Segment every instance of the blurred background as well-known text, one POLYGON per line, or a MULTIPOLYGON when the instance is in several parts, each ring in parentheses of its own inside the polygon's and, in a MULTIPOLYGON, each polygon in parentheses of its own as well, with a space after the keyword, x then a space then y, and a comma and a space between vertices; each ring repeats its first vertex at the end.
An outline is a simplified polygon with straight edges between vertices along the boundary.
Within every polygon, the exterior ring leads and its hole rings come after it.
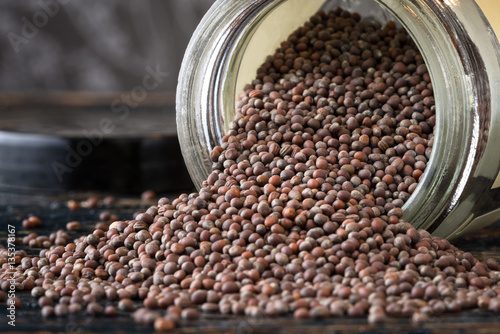
POLYGON ((191 35, 205 13, 212 4, 212 0, 121 1, 77 0, 3 0, 0 7, 0 192, 14 192, 88 190, 135 192, 151 189, 160 192, 192 187, 180 153, 175 126, 175 92, 180 64, 191 35))

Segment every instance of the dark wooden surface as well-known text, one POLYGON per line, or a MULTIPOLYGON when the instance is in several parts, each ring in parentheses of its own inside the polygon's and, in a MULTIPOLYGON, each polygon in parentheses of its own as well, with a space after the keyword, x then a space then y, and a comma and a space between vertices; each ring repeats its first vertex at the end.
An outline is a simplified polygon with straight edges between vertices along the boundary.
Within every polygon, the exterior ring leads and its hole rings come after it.
MULTIPOLYGON (((196 322, 183 323, 172 333, 284 333, 371 333, 500 333, 500 316, 488 312, 476 311, 470 311, 454 314, 447 314, 430 319, 427 323, 418 326, 411 324, 407 318, 389 319, 387 323, 376 326, 369 325, 365 318, 342 318, 338 319, 298 321, 290 317, 254 319, 234 316, 206 315, 196 322)), ((63 229, 68 221, 77 220, 82 223, 82 229, 78 232, 69 232, 72 237, 91 233, 100 212, 106 210, 116 214, 122 219, 131 219, 134 213, 146 208, 151 204, 134 197, 125 197, 117 200, 116 204, 110 207, 84 208, 71 212, 67 207, 68 196, 50 197, 42 195, 16 195, 0 193, 0 244, 6 245, 7 223, 16 226, 16 237, 21 238, 31 232, 23 230, 20 222, 29 215, 37 215, 42 219, 43 225, 36 233, 47 235, 58 229, 63 229)), ((112 318, 101 317, 95 318, 84 315, 71 316, 67 318, 42 318, 35 299, 31 297, 29 292, 21 291, 16 293, 23 301, 23 308, 16 310, 16 327, 8 326, 5 303, 0 304, 0 333, 17 332, 44 333, 120 333, 153 332, 152 326, 137 325, 129 313, 120 311, 116 317, 112 318)), ((489 227, 475 232, 453 241, 455 245, 466 251, 470 251, 479 258, 492 257, 500 260, 500 222, 489 227)), ((21 245, 17 245, 18 249, 26 249, 28 253, 35 254, 39 250, 31 250, 21 245)), ((70 198, 83 199, 89 195, 74 195, 70 198)), ((176 196, 169 196, 172 200, 176 196)), ((137 302, 138 307, 142 304, 137 302)))
MULTIPOLYGON (((31 193, 35 190, 46 192, 77 191, 109 191, 125 193, 139 192, 145 189, 152 189, 156 191, 172 192, 184 189, 192 183, 184 163, 176 133, 175 114, 172 93, 161 100, 162 94, 152 95, 149 102, 137 108, 126 108, 118 113, 113 112, 106 100, 112 101, 111 94, 87 94, 80 92, 63 94, 66 98, 59 95, 53 97, 49 94, 39 95, 47 99, 47 105, 51 101, 60 101, 62 105, 73 98, 76 104, 82 104, 87 100, 94 106, 52 106, 48 107, 36 106, 0 110, 0 191, 11 191, 31 193)), ((30 100, 25 97, 20 102, 30 100)), ((38 103, 43 106, 43 99, 38 103)))

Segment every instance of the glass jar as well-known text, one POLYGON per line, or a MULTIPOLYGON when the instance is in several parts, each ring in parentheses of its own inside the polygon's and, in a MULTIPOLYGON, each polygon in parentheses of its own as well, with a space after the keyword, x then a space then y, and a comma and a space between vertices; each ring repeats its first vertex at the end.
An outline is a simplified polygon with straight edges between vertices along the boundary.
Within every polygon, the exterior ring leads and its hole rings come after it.
POLYGON ((220 0, 215 3, 199 25, 189 44, 182 64, 177 91, 177 122, 179 138, 184 158, 193 182, 199 187, 211 172, 210 150, 219 144, 227 126, 234 116, 235 103, 245 84, 250 83, 255 76, 256 70, 290 33, 302 24, 319 9, 340 8, 360 13, 363 18, 374 18, 382 23, 392 18, 407 30, 419 48, 427 65, 433 85, 436 107, 436 125, 434 129, 434 146, 424 174, 415 191, 403 207, 404 218, 418 228, 424 228, 438 236, 453 238, 469 230, 486 225, 500 218, 500 61, 500 49, 497 36, 500 36, 500 2, 491 0, 341 0, 334 1, 314 0, 246 0, 242 1, 220 0))

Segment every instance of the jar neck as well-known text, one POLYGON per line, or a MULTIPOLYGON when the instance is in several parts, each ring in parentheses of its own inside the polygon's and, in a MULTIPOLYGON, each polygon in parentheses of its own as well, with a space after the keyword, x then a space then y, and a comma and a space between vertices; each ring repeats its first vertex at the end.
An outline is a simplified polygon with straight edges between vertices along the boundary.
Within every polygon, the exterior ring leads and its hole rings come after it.
MULTIPOLYGON (((491 155, 495 142, 500 140, 488 126, 497 122, 500 95, 495 93, 500 89, 498 42, 482 12, 473 0, 454 1, 416 0, 375 0, 369 4, 366 0, 338 1, 308 1, 308 7, 295 7, 309 16, 322 6, 338 6, 351 11, 367 12, 381 22, 393 17, 408 31, 422 53, 430 74, 436 102, 436 121, 433 150, 425 172, 417 188, 404 207, 404 217, 418 227, 430 229, 441 235, 449 235, 454 228, 453 220, 465 220, 464 216, 471 212, 475 201, 484 187, 478 186, 479 177, 489 181, 495 178, 500 166, 500 155, 496 154, 486 162, 485 156, 491 155), (383 10, 373 11, 371 4, 378 4, 383 10)), ((276 41, 268 44, 260 41, 259 53, 255 54, 255 44, 264 24, 275 14, 298 1, 303 5, 303 0, 246 0, 242 1, 217 1, 201 23, 189 45, 182 65, 177 95, 178 129, 182 150, 193 180, 199 188, 211 171, 210 150, 219 143, 234 115, 236 98, 242 88, 242 82, 250 82, 257 65, 249 66, 249 59, 259 65, 278 45, 272 45, 286 39, 292 28, 288 27, 282 36, 275 29, 276 41), (250 75, 243 76, 246 67, 250 68, 250 75)), ((291 16, 297 25, 304 23, 292 15, 280 15, 279 21, 291 16)))
MULTIPOLYGON (((394 10, 395 14, 406 27, 419 47, 427 65, 433 85, 436 102, 437 120, 434 130, 435 139, 432 154, 423 177, 414 193, 404 207, 404 217, 417 227, 424 228, 438 235, 450 237, 459 229, 457 224, 464 222, 470 216, 474 214, 474 207, 485 188, 485 183, 492 184, 500 164, 499 155, 491 152, 496 141, 492 136, 497 136, 489 127, 493 116, 498 115, 498 104, 491 103, 494 93, 492 84, 498 81, 499 63, 494 51, 495 46, 487 32, 490 26, 474 1, 427 1, 406 1, 407 9, 402 15, 394 10)), ((395 1, 379 1, 391 11, 396 7, 392 7, 395 1)))

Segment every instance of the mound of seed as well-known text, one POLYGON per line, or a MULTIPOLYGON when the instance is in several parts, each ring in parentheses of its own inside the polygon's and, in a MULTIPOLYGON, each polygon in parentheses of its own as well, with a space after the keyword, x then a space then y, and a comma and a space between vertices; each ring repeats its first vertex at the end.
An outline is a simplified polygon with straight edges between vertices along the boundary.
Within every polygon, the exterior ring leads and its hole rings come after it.
POLYGON ((55 244, 35 258, 19 254, 19 266, 12 271, 6 263, 5 252, 0 251, 2 290, 9 289, 8 278, 15 277, 19 289, 31 289, 46 317, 85 312, 92 315, 114 315, 116 307, 102 307, 113 301, 119 310, 135 311, 134 320, 153 325, 160 331, 170 330, 181 321, 198 319, 201 313, 239 314, 251 317, 292 315, 297 319, 367 316, 370 323, 383 322, 388 316, 409 317, 416 323, 425 322, 428 316, 476 308, 500 312, 500 274, 497 262, 491 258, 482 262, 452 246, 448 241, 415 229, 402 219, 402 206, 412 193, 424 171, 432 146, 435 120, 432 84, 422 57, 408 35, 391 21, 382 27, 379 23, 361 20, 358 16, 339 9, 328 13, 320 12, 290 36, 262 66, 237 105, 236 115, 221 146, 212 151, 213 170, 198 193, 184 194, 171 202, 166 197, 131 221, 117 221, 65 245, 55 244), (144 307, 134 310, 134 300, 142 300, 144 307))

